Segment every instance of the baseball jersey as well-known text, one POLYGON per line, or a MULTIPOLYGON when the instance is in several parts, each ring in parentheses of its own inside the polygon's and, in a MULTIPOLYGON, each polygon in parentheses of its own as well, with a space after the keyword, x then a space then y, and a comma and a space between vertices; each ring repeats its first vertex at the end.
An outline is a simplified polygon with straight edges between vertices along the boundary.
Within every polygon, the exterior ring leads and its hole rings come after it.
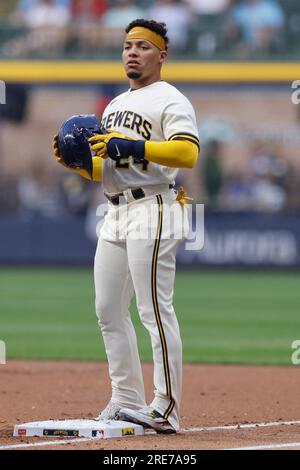
MULTIPOLYGON (((129 90, 112 100, 106 108, 102 117, 102 124, 107 130, 121 132, 127 136, 141 140, 162 141, 170 140, 175 136, 190 136, 195 140, 199 141, 195 112, 189 100, 173 86, 164 81, 158 81, 139 89, 129 90)), ((169 167, 146 161, 140 163, 129 157, 116 162, 109 158, 103 160, 102 177, 104 191, 108 193, 118 193, 130 188, 144 187, 159 184, 174 184, 178 169, 169 167)))

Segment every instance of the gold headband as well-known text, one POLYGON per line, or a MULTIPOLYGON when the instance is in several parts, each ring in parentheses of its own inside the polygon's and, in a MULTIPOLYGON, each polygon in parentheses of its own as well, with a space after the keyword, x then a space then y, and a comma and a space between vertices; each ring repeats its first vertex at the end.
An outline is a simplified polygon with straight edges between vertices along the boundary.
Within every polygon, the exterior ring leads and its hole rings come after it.
POLYGON ((125 40, 138 39, 146 40, 153 44, 155 46, 161 51, 166 49, 166 45, 165 41, 162 36, 148 29, 149 28, 141 27, 138 26, 133 28, 128 32, 126 37, 125 40))

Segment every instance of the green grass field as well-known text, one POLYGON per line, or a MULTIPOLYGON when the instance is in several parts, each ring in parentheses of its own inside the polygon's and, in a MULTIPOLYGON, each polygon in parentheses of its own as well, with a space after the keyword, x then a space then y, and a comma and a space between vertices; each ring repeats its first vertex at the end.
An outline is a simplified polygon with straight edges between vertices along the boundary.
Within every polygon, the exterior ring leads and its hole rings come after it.
MULTIPOLYGON (((184 361, 189 362, 221 363, 278 364, 291 364, 291 343, 296 339, 300 339, 300 291, 299 274, 235 273, 225 272, 211 273, 178 271, 176 281, 174 302, 181 329, 184 348, 184 361)), ((106 358, 94 311, 94 298, 92 269, 0 268, 0 339, 6 342, 7 358, 66 359, 85 359, 100 360, 106 358)), ((134 305, 133 316, 137 331, 141 356, 144 361, 152 361, 151 348, 147 333, 138 318, 134 305)))

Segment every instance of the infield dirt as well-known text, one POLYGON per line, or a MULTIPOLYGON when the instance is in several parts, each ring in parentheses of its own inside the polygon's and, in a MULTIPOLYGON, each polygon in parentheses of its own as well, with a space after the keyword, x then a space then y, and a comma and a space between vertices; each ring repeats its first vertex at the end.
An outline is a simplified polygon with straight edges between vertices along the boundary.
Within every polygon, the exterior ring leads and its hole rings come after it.
MULTIPOLYGON (((300 404, 299 400, 300 372, 297 367, 284 367, 201 365, 184 364, 184 384, 181 415, 181 425, 183 429, 191 429, 213 426, 253 423, 291 421, 300 420, 300 404)), ((106 364, 93 362, 41 361, 25 361, 9 360, 7 364, 0 366, 0 399, 1 405, 0 428, 0 446, 41 441, 41 438, 12 438, 13 426, 24 422, 52 419, 94 418, 105 407, 110 397, 110 386, 106 364)), ((77 443, 70 443, 66 445, 42 447, 37 449, 100 449, 146 449, 150 450, 169 449, 220 449, 269 444, 282 444, 292 442, 299 442, 300 425, 248 429, 184 432, 169 436, 152 434, 141 437, 132 437, 77 443)), ((152 399, 153 388, 152 381, 153 367, 144 363, 143 368, 148 402, 152 399)))

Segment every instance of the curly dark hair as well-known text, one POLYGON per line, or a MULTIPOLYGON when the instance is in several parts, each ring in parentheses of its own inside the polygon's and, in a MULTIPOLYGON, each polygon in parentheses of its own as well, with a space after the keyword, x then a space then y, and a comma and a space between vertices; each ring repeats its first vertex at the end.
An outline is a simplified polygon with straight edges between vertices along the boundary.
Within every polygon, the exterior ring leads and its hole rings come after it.
POLYGON ((132 29, 137 26, 145 27, 146 28, 158 34, 165 40, 166 48, 167 49, 168 47, 169 39, 167 35, 167 28, 165 23, 160 23, 153 20, 137 19, 133 21, 126 27, 126 33, 127 33, 132 29))

